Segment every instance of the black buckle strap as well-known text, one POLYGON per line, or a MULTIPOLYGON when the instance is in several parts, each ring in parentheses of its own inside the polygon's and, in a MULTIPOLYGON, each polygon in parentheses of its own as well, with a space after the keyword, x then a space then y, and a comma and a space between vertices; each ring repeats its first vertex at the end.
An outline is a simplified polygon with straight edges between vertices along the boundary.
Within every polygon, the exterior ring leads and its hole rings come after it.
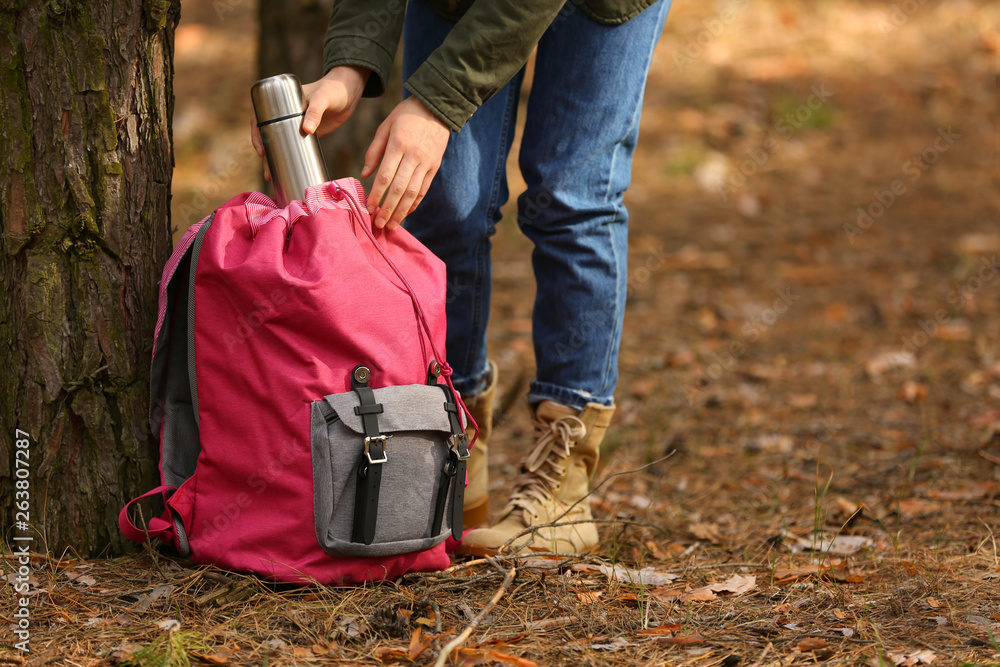
MULTIPOLYGON (((458 460, 454 451, 450 451, 449 456, 445 463, 443 470, 443 480, 438 489, 435 506, 434 519, 432 529, 432 535, 437 536, 441 531, 452 482, 457 473, 458 467, 458 460)), ((464 480, 458 483, 464 486, 464 480)))
POLYGON ((382 464, 387 461, 386 441, 389 436, 380 434, 377 415, 384 411, 382 404, 376 403, 373 391, 368 385, 371 371, 366 367, 359 364, 352 373, 352 389, 359 397, 360 403, 353 411, 362 418, 363 430, 365 434, 364 445, 364 452, 357 469, 356 493, 352 541, 369 545, 373 542, 377 521, 378 506, 382 472, 382 464))
MULTIPOLYGON (((448 386, 440 385, 447 398, 444 404, 444 408, 448 415, 452 433, 450 440, 449 460, 445 468, 446 478, 438 495, 438 511, 443 515, 444 510, 442 497, 447 498, 446 487, 451 486, 452 507, 451 518, 452 537, 457 540, 461 539, 463 528, 464 499, 467 464, 470 454, 468 447, 468 438, 460 422, 458 405, 454 395, 448 386)), ((435 512, 435 535, 440 529, 435 512)))

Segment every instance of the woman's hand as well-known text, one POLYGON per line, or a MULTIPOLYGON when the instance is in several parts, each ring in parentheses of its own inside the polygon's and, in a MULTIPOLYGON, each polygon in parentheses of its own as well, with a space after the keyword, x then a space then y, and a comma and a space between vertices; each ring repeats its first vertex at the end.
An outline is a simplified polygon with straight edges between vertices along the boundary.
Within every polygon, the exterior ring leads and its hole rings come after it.
POLYGON ((451 133, 449 127, 429 111, 423 103, 411 96, 398 104, 378 129, 366 154, 362 177, 366 177, 378 170, 368 201, 368 210, 374 217, 375 227, 396 228, 416 207, 425 196, 433 178, 438 170, 451 133))
MULTIPOLYGON (((319 136, 323 136, 337 129, 351 117, 359 101, 370 74, 370 70, 353 66, 339 66, 333 68, 320 80, 302 86, 303 99, 306 109, 301 129, 304 135, 315 133, 319 136)), ((251 118, 251 137, 253 145, 259 156, 264 157, 264 149, 255 118, 251 118)), ((265 162, 265 180, 271 179, 265 162)))

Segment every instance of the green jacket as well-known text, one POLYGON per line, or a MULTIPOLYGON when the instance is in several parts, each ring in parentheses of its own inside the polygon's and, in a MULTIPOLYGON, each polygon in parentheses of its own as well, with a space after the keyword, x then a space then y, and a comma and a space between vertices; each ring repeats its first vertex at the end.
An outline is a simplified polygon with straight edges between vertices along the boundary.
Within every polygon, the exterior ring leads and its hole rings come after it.
MULTIPOLYGON (((549 26, 556 24, 576 10, 607 26, 624 23, 652 4, 654 0, 423 0, 441 16, 458 23, 444 41, 403 85, 454 131, 461 129, 475 111, 510 80, 525 64, 531 52, 549 26)), ((400 39, 405 11, 406 0, 337 0, 332 10, 324 47, 325 72, 338 65, 355 65, 371 69, 371 74, 364 92, 364 96, 378 96, 384 93, 400 39)))

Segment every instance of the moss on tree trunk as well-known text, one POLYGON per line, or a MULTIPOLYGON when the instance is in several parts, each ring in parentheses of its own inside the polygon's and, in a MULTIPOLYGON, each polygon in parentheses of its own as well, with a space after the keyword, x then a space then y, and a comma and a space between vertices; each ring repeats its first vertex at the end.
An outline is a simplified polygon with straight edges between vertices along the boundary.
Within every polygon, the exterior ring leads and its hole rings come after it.
POLYGON ((170 251, 169 206, 172 153, 171 133, 173 32, 179 15, 179 0, 84 2, 80 0, 0 0, 0 240, 0 275, 6 295, 0 302, 0 364, 5 372, 0 382, 0 530, 14 522, 14 430, 30 432, 31 516, 33 527, 52 553, 71 547, 84 554, 123 548, 116 517, 124 502, 157 482, 157 447, 148 432, 148 377, 160 273, 170 251))

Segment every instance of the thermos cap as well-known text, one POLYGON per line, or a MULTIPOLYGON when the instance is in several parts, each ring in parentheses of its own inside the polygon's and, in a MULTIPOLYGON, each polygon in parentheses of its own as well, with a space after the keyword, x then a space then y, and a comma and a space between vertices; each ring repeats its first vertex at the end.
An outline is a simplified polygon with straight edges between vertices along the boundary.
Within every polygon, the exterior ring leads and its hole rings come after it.
POLYGON ((300 86, 296 76, 289 74, 282 74, 258 81, 251 87, 251 96, 258 125, 279 119, 302 114, 304 109, 300 86))

